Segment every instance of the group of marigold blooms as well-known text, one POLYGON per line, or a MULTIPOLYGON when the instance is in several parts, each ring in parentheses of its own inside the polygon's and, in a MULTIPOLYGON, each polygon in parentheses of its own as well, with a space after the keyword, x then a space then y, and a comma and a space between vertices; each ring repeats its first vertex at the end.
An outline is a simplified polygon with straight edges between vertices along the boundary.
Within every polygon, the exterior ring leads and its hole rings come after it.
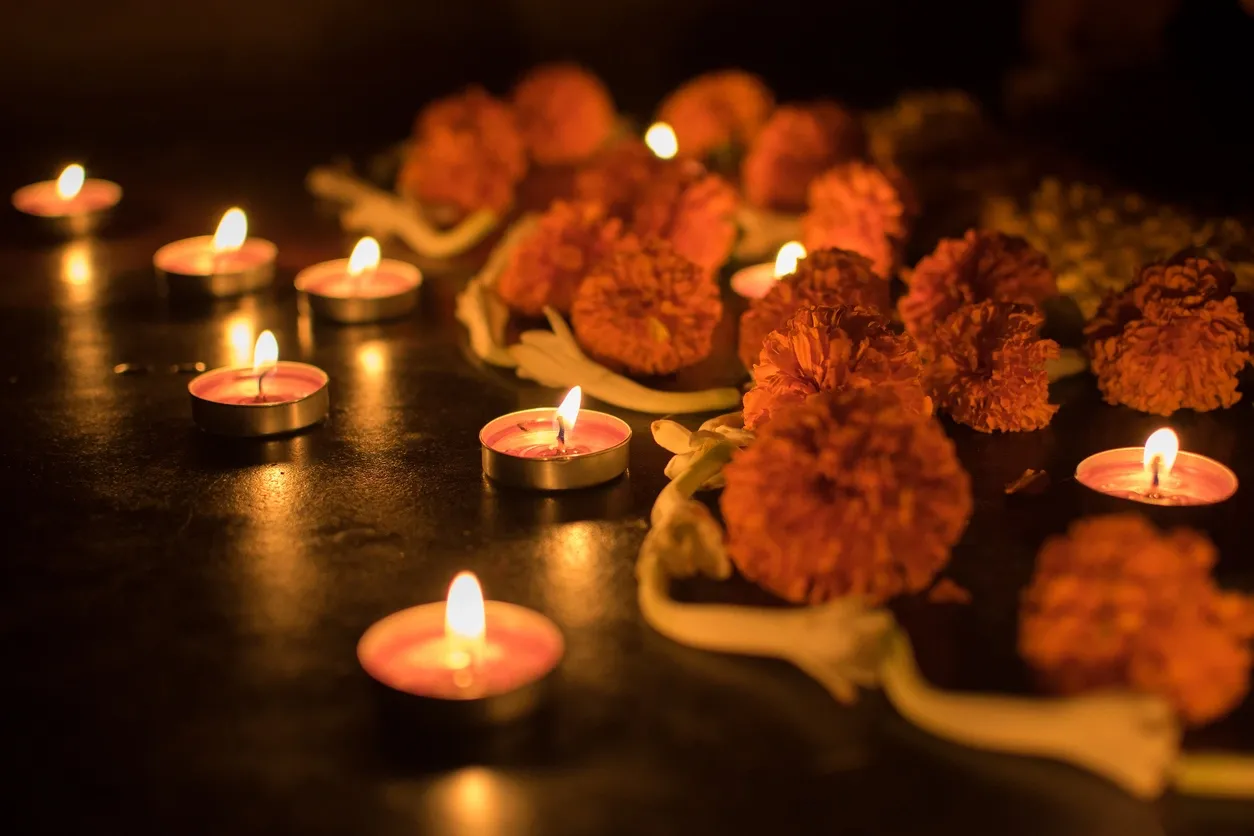
MULTIPOLYGON (((619 135, 615 105, 603 82, 579 66, 560 64, 535 68, 504 101, 476 88, 429 105, 419 116, 398 186, 425 205, 506 212, 529 166, 566 168, 570 185, 511 254, 495 290, 511 311, 536 318, 547 306, 569 316, 576 339, 588 354, 611 368, 635 375, 668 375, 708 357, 723 309, 717 276, 734 249, 740 201, 761 210, 799 213, 808 255, 740 318, 738 354, 754 380, 743 401, 744 422, 757 438, 727 465, 720 503, 729 554, 742 576, 789 601, 809 604, 853 594, 875 604, 932 588, 973 513, 970 479, 934 411, 981 432, 1039 430, 1059 408, 1050 403, 1046 362, 1059 356, 1059 344, 1041 337, 1044 304, 1059 293, 1048 259, 1022 239, 986 229, 943 241, 909 271, 900 262, 917 209, 902 175, 866 159, 866 138, 858 116, 835 102, 778 105, 761 79, 736 69, 705 74, 681 86, 662 102, 658 116, 675 130, 679 154, 660 160, 638 139, 619 135), (738 187, 704 163, 729 147, 742 151, 738 187), (908 288, 894 306, 891 281, 898 275, 908 288)), ((1047 690, 1068 694, 1117 685, 1160 694, 1190 723, 1206 723, 1231 710, 1247 692, 1254 635, 1254 598, 1219 591, 1210 575, 1216 552, 1204 535, 1182 529, 1161 533, 1138 514, 1085 519, 1044 544, 1021 608, 1020 650, 1047 690)), ((1144 267, 1126 289, 1108 296, 1086 330, 1091 367, 1105 401, 1156 414, 1229 407, 1238 401, 1237 375, 1249 360, 1250 333, 1232 294, 1234 276, 1221 261, 1185 256, 1144 267)))

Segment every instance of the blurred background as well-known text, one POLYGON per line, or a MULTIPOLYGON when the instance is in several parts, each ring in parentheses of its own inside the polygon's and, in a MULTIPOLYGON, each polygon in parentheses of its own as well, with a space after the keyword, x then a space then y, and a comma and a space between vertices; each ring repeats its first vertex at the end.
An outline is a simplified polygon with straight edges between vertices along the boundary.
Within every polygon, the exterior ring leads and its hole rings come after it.
POLYGON ((1243 127, 1254 80, 1254 19, 1241 0, 977 0, 944 3, 919 0, 595 0, 470 0, 438 3, 409 0, 110 0, 54 0, 9 5, 0 34, 0 92, 5 130, 0 142, 11 164, 42 165, 37 174, 96 146, 148 148, 192 139, 243 145, 279 142, 352 150, 403 137, 423 102, 474 81, 501 93, 530 64, 559 57, 581 61, 605 77, 623 109, 643 118, 674 85, 701 70, 734 64, 761 73, 784 99, 831 95, 867 107, 884 104, 907 87, 960 87, 972 92, 1000 119, 1110 165, 1166 182, 1153 167, 1189 163, 1184 179, 1218 178, 1217 193, 1231 202, 1249 194, 1251 140, 1243 127))

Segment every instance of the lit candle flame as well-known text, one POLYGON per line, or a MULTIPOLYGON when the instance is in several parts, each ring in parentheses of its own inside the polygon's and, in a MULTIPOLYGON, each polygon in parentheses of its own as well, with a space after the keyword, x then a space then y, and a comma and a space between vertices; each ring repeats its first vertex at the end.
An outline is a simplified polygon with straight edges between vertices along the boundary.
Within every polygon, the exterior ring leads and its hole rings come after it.
POLYGON ((575 425, 577 420, 581 404, 581 387, 575 386, 566 396, 556 411, 556 422, 560 431, 568 435, 575 425))
POLYGON ((212 245, 215 253, 233 252, 239 249, 247 238, 248 228, 247 218, 243 210, 237 207, 233 207, 224 214, 214 234, 212 245))
POLYGON ((375 238, 367 236, 362 238, 355 246, 350 256, 348 266, 348 272, 350 276, 356 277, 368 272, 372 272, 378 267, 381 257, 380 246, 375 238))
POLYGON ((476 576, 472 572, 464 571, 455 576, 449 588, 445 613, 445 635, 447 639, 459 643, 475 644, 483 641, 486 630, 486 621, 484 600, 482 590, 476 576))
POLYGON ((277 341, 273 333, 269 330, 265 330, 257 338, 253 352, 253 369, 259 376, 277 363, 279 355, 279 351, 277 341))
POLYGON ((791 274, 795 272, 799 260, 807 257, 807 251, 801 243, 796 241, 789 241, 780 247, 774 266, 774 275, 777 279, 791 274))
POLYGON ((1153 461, 1158 460, 1158 478, 1170 473, 1179 452, 1179 443, 1177 435, 1169 428, 1161 428, 1153 433, 1146 441, 1144 447, 1143 464, 1147 472, 1153 475, 1153 461))
POLYGON ((66 167, 59 176, 56 182, 56 193, 59 199, 66 201, 71 200, 79 194, 85 181, 85 171, 82 165, 75 163, 66 167))
POLYGON ((678 143, 676 135, 671 126, 664 122, 656 122, 647 129, 644 139, 645 143, 655 156, 661 159, 667 160, 674 158, 678 151, 678 143))

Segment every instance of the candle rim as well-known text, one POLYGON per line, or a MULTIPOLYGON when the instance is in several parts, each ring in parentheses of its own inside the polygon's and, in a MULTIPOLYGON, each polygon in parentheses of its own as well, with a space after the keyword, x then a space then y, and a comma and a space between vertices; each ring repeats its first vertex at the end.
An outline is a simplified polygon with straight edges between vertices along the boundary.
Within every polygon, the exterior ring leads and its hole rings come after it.
MULTIPOLYGON (((377 665, 379 648, 404 629, 408 622, 431 620, 432 639, 442 639, 446 601, 442 600, 413 605, 388 614, 370 624, 358 639, 356 653, 359 665, 374 680, 384 686, 406 694, 412 693, 394 687, 377 665)), ((508 621, 507 629, 538 634, 550 644, 554 652, 548 666, 538 671, 534 681, 538 681, 550 675, 559 667, 567 652, 566 636, 554 620, 538 610, 519 604, 491 599, 484 599, 486 635, 491 635, 493 620, 499 624, 503 620, 508 621)), ((456 700, 457 696, 440 698, 456 700)), ((478 697, 467 697, 461 699, 478 699, 478 697)))
POLYGON ((515 424, 525 419, 520 416, 536 416, 547 415, 551 419, 556 417, 557 407, 537 407, 503 414, 491 420, 481 428, 479 435, 480 444, 483 449, 489 450, 494 454, 526 462, 549 461, 560 461, 575 458, 585 459, 616 451, 630 443, 632 436, 630 425, 616 416, 596 410, 580 408, 580 422, 585 421, 590 415, 594 418, 605 418, 621 426, 625 433, 624 437, 610 446, 588 453, 574 453, 568 456, 556 456, 544 459, 537 459, 517 455, 511 452, 492 446, 491 441, 487 436, 488 431, 500 422, 504 425, 515 424))
POLYGON ((285 407, 302 402, 317 395, 329 386, 330 378, 326 371, 312 364, 290 360, 278 360, 267 374, 273 374, 285 367, 288 371, 294 368, 315 372, 319 384, 308 393, 300 397, 276 402, 227 404, 198 392, 195 388, 198 382, 203 386, 207 385, 205 378, 222 376, 234 372, 246 372, 246 374, 235 376, 232 380, 255 378, 256 374, 252 366, 225 366, 207 370, 188 381, 188 392, 191 397, 204 402, 226 406, 259 409, 285 407))
POLYGON ((311 283, 325 278, 342 276, 351 279, 347 271, 350 258, 338 258, 315 263, 301 270, 296 276, 293 282, 294 287, 300 292, 329 299, 354 299, 385 300, 403 296, 420 288, 424 283, 425 278, 420 268, 406 261, 388 258, 381 259, 372 272, 376 275, 382 273, 398 276, 407 282, 407 287, 395 293, 378 296, 341 296, 324 293, 310 287, 311 283))
MULTIPOLYGON (((1135 466, 1136 471, 1144 472, 1143 455, 1144 445, 1108 449, 1089 455, 1077 464, 1074 474, 1076 481, 1088 489, 1107 496, 1111 495, 1085 480, 1091 476, 1089 472, 1104 466, 1119 465, 1135 466), (1116 460, 1109 462, 1101 462, 1102 457, 1116 460)), ((1180 450, 1168 478, 1179 475, 1183 470, 1197 473, 1200 466, 1205 466, 1223 477, 1226 492, 1221 497, 1183 507, 1218 505, 1231 499, 1239 489, 1240 483, 1239 478, 1233 470, 1222 462, 1203 454, 1192 451, 1180 450)))

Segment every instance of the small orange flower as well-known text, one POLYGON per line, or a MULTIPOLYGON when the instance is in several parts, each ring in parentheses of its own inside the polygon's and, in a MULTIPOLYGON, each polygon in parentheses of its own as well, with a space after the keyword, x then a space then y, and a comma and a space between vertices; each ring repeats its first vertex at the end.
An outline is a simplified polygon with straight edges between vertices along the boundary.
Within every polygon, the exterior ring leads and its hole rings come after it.
POLYGON ((669 243, 652 238, 640 246, 628 242, 596 267, 580 287, 572 307, 572 326, 578 342, 593 358, 635 374, 666 375, 704 359, 712 350, 714 331, 723 313, 718 286, 709 274, 677 253, 669 243))
POLYGON ((802 218, 803 242, 808 250, 836 247, 860 253, 871 259, 875 271, 886 278, 894 275, 908 232, 908 212, 899 187, 889 175, 872 165, 857 160, 834 167, 811 182, 808 192, 808 210, 802 218))
POLYGON ((882 312, 890 310, 890 283, 875 274, 868 259, 856 253, 835 249, 813 251, 798 262, 795 272, 777 281, 765 297, 752 301, 740 320, 738 355, 748 370, 755 363, 769 334, 784 327, 791 317, 803 306, 857 305, 882 312))
POLYGON ((801 211, 805 206, 807 190, 811 181, 828 168, 861 155, 865 147, 865 134, 857 118, 838 104, 831 102, 818 102, 808 105, 785 105, 777 108, 755 138, 742 164, 742 185, 747 201, 754 206, 782 211, 801 211))
POLYGON ((972 510, 970 479, 957 458, 954 446, 937 421, 905 407, 890 389, 872 388, 821 394, 775 413, 751 445, 737 453, 724 470, 727 483, 719 500, 728 535, 728 554, 742 575, 788 601, 816 603, 851 594, 877 604, 901 594, 925 590, 950 559, 950 551, 965 529, 972 510))
POLYGON ((739 70, 726 70, 703 74, 682 85, 664 100, 659 110, 659 119, 671 125, 676 134, 680 155, 702 158, 718 148, 731 144, 745 145, 752 140, 769 116, 773 105, 773 95, 758 76, 739 70))
POLYGON ((1240 401, 1237 376, 1250 360, 1250 331, 1231 291, 1236 278, 1224 262, 1193 258, 1182 258, 1146 267, 1125 291, 1108 296, 1086 329, 1093 370, 1106 402, 1126 405, 1143 412, 1166 415, 1185 408, 1201 411, 1229 407, 1240 401))
POLYGON ((948 316, 933 332, 928 348, 934 361, 929 374, 939 405, 957 421, 982 432, 1036 430, 1047 426, 1059 407, 1049 403, 1048 375, 1044 364, 1060 355, 1060 349, 1056 341, 1039 338, 1039 330, 1045 319, 1034 306, 985 301, 977 304, 963 306, 948 316))
POLYGON ((498 279, 496 291, 509 308, 529 316, 539 316, 546 305, 564 313, 569 313, 575 294, 583 280, 596 264, 611 254, 622 235, 621 221, 607 217, 603 207, 596 203, 555 201, 540 219, 537 228, 511 254, 509 263, 498 279))
POLYGON ((677 253, 713 274, 729 259, 738 231, 736 216, 738 197, 734 189, 719 176, 705 173, 681 162, 663 165, 640 189, 631 212, 630 230, 639 236, 664 238, 672 243, 677 253))
POLYGON ((1104 689, 1127 688, 1164 697, 1188 724, 1199 725, 1218 719, 1238 705, 1248 691, 1254 626, 1254 598, 1218 590, 1210 574, 1217 552, 1205 535, 1185 528, 1161 533, 1140 514, 1130 513, 1085 519, 1072 524, 1066 535, 1051 537, 1041 548, 1034 577, 1024 596, 1020 616, 1019 650, 1047 690, 1063 695, 1104 689))
POLYGON ((558 63, 539 66, 530 71, 514 89, 512 101, 524 142, 533 159, 542 166, 578 163, 590 157, 605 144, 613 132, 616 115, 615 107, 609 91, 598 77, 578 65, 558 63))
POLYGON ((433 206, 451 206, 466 214, 482 208, 502 213, 512 204, 516 184, 527 172, 527 160, 524 146, 511 109, 479 88, 473 86, 463 93, 433 102, 424 109, 417 120, 415 134, 399 176, 399 190, 433 206))
POLYGON ((598 202, 606 206, 610 214, 626 221, 630 219, 642 189, 664 165, 639 138, 627 138, 614 143, 599 154, 577 172, 575 182, 575 193, 578 199, 598 202))
POLYGON ((920 261, 911 274, 909 292, 898 302, 898 309, 909 332, 922 343, 927 341, 933 327, 963 305, 988 300, 1029 304, 1038 304, 1057 295, 1056 282, 1047 258, 1021 238, 997 232, 969 230, 962 239, 943 239, 933 253, 920 261))
POLYGON ((930 416, 932 406, 921 385, 922 369, 913 339, 902 333, 878 312, 861 307, 840 305, 829 307, 801 307, 784 328, 768 335, 758 362, 752 369, 754 385, 744 396, 744 422, 746 429, 756 430, 780 410, 805 401, 818 393, 873 387, 892 389, 900 395, 904 407, 930 416))

